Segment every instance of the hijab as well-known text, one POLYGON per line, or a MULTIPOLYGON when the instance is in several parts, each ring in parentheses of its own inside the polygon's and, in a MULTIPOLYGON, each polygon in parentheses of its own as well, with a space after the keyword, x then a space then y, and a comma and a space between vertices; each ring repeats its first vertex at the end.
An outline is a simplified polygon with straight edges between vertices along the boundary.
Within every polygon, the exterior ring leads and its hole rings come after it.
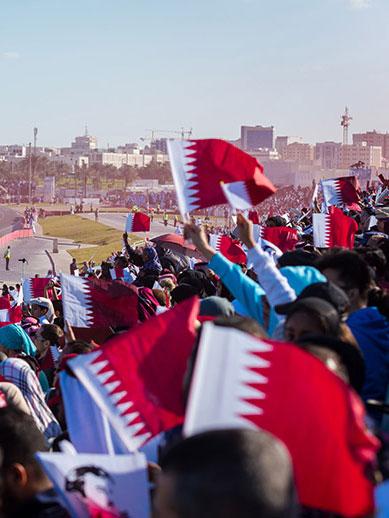
POLYGON ((158 272, 162 271, 162 267, 156 250, 152 247, 146 247, 144 250, 147 256, 147 260, 144 263, 143 268, 146 270, 153 270, 158 272))
POLYGON ((36 348, 28 334, 18 325, 11 324, 0 328, 0 345, 7 349, 15 351, 20 351, 30 356, 35 356, 36 352, 36 348))

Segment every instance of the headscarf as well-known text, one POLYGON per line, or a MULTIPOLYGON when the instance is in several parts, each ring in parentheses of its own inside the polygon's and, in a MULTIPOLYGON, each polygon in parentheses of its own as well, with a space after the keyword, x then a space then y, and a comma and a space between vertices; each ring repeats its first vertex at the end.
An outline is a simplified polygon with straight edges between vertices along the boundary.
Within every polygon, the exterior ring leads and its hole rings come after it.
POLYGON ((144 250, 148 258, 144 263, 143 268, 146 270, 151 270, 155 271, 160 272, 162 271, 162 267, 156 250, 152 247, 148 246, 144 250))
POLYGON ((39 430, 45 435, 46 439, 54 438, 61 433, 61 429, 58 423, 45 401, 44 394, 37 378, 34 372, 31 368, 24 360, 17 358, 9 358, 0 363, 0 375, 7 381, 15 384, 21 391, 33 418, 39 430))
POLYGON ((0 328, 0 343, 4 348, 16 351, 20 351, 30 356, 36 356, 36 348, 28 334, 18 325, 11 324, 0 328))

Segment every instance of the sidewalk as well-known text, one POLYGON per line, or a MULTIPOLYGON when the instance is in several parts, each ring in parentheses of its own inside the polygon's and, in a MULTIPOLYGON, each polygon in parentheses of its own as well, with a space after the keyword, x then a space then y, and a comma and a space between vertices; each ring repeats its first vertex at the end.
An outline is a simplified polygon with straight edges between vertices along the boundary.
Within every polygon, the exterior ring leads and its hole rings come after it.
POLYGON ((11 249, 10 271, 6 271, 3 256, 4 251, 1 249, 0 264, 0 283, 9 282, 15 283, 20 282, 22 277, 33 277, 37 274, 40 276, 46 276, 48 271, 53 269, 52 261, 54 262, 56 273, 60 272, 69 273, 69 267, 73 257, 66 250, 68 249, 82 247, 93 247, 93 245, 80 245, 68 239, 58 238, 58 253, 53 253, 53 245, 56 238, 41 235, 42 231, 41 227, 37 224, 37 233, 34 237, 22 239, 18 239, 10 243, 11 249), (24 258, 28 261, 24 264, 19 260, 24 258))

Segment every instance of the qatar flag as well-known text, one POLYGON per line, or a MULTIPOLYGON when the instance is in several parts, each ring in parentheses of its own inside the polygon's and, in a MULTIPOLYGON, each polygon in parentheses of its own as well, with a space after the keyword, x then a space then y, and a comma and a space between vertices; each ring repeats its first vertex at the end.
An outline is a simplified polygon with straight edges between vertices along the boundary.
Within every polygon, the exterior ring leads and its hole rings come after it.
POLYGON ((206 139, 202 140, 168 140, 168 150, 180 211, 184 218, 186 214, 198 209, 228 203, 234 208, 244 210, 256 205, 274 193, 276 189, 270 181, 264 174, 262 165, 255 158, 227 142, 219 139, 206 139))
POLYGON ((358 229, 358 225, 354 219, 345 215, 342 210, 334 206, 330 206, 328 214, 322 213, 313 213, 313 232, 314 246, 321 248, 342 247, 350 249, 354 248, 355 235, 358 229))
POLYGON ((150 217, 146 214, 139 212, 134 213, 129 213, 126 221, 125 232, 129 233, 140 232, 146 232, 150 231, 150 217))
POLYGON ((45 289, 49 283, 53 279, 49 278, 29 278, 23 280, 22 288, 23 292, 23 298, 25 303, 27 304, 31 301, 29 300, 40 297, 45 297, 45 289))
POLYGON ((80 328, 103 329, 111 327, 126 326, 131 327, 138 323, 138 292, 136 288, 121 281, 105 281, 93 278, 88 279, 65 274, 61 274, 62 299, 65 319, 72 327, 80 328))
POLYGON ((228 259, 232 262, 238 264, 247 264, 247 256, 239 242, 226 235, 216 234, 211 234, 209 243, 211 247, 228 259))
POLYGON ((67 363, 103 412, 123 443, 130 451, 134 451, 155 435, 182 424, 185 410, 183 392, 183 382, 196 336, 196 320, 199 310, 199 299, 193 298, 176 305, 173 309, 152 318, 131 330, 111 339, 96 352, 79 356, 67 363))
POLYGON ((216 326, 207 322, 203 327, 191 388, 184 428, 186 436, 213 429, 230 428, 260 428, 271 433, 285 443, 292 457, 299 500, 305 506, 347 517, 367 516, 374 511, 373 492, 374 486, 367 474, 374 464, 379 444, 377 439, 368 431, 364 423, 365 415, 364 405, 355 392, 320 360, 295 345, 258 339, 240 331, 216 326))
POLYGON ((253 233, 255 241, 257 242, 261 239, 265 241, 273 244, 279 250, 283 253, 289 251, 294 250, 299 240, 297 230, 290 227, 267 227, 260 225, 253 225, 253 233))
POLYGON ((321 181, 323 196, 326 207, 333 205, 337 206, 342 205, 350 206, 353 210, 360 209, 358 203, 360 200, 358 192, 359 188, 359 184, 358 179, 354 176, 350 176, 348 177, 343 177, 330 179, 321 181))
POLYGON ((2 296, 0 299, 0 328, 13 323, 20 323, 22 319, 22 309, 20 305, 16 305, 12 306, 9 296, 2 296))

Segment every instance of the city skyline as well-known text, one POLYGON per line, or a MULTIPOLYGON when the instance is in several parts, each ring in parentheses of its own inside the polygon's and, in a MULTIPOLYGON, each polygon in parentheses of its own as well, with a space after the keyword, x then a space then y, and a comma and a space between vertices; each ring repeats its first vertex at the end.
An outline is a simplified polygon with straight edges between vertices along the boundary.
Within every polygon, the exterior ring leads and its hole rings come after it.
POLYGON ((389 131, 389 108, 385 102, 389 73, 384 65, 389 40, 385 25, 389 10, 389 4, 383 0, 304 0, 267 2, 260 0, 223 0, 187 2, 168 0, 162 5, 155 0, 146 3, 118 0, 108 8, 101 0, 67 1, 34 0, 8 3, 3 6, 3 15, 0 21, 0 74, 2 79, 0 141, 4 144, 31 142, 33 126, 39 127, 38 144, 56 147, 67 146, 75 135, 81 135, 87 121, 90 133, 97 136, 101 147, 115 146, 149 136, 145 129, 152 128, 176 131, 193 128, 194 138, 218 137, 232 140, 238 138, 241 125, 274 125, 276 135, 298 135, 306 142, 341 141, 340 117, 347 104, 353 117, 350 134, 370 130, 389 131))

